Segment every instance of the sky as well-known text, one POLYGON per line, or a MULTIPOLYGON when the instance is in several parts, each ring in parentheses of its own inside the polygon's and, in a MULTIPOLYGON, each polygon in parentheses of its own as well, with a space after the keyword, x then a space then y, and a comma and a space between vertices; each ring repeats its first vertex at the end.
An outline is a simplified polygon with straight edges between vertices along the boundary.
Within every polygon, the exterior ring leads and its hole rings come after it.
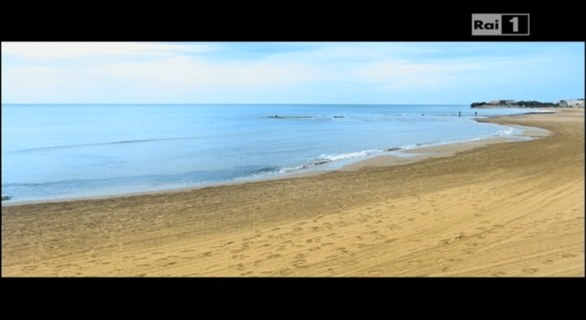
POLYGON ((2 42, 2 103, 204 103, 385 104, 463 104, 500 99, 555 101, 566 99, 584 98, 585 74, 584 42, 2 42))

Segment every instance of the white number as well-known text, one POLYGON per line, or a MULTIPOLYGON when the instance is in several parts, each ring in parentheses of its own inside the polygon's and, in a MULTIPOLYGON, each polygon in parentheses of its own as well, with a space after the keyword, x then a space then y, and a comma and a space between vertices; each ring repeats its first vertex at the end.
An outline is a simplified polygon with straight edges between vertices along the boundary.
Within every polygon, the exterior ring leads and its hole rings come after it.
POLYGON ((513 26, 513 32, 517 32, 519 31, 518 28, 518 17, 514 17, 510 19, 509 22, 511 22, 513 26))

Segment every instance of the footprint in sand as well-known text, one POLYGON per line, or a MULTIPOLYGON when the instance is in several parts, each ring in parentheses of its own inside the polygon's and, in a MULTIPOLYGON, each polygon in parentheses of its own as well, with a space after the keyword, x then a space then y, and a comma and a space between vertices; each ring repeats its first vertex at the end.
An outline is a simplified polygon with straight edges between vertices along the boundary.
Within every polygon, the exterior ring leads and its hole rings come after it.
POLYGON ((292 270, 290 268, 286 268, 286 269, 279 270, 278 273, 283 276, 286 276, 292 273, 292 270))
POLYGON ((307 263, 308 262, 304 259, 296 259, 292 264, 293 266, 298 267, 299 267, 307 263))
POLYGON ((349 252, 349 250, 347 248, 343 247, 339 247, 335 249, 345 254, 348 254, 349 252))
POLYGON ((377 269, 375 270, 371 270, 366 272, 370 275, 379 275, 383 273, 384 271, 385 270, 377 269))
POLYGON ((21 269, 24 271, 33 271, 37 269, 37 266, 31 265, 33 266, 26 266, 23 268, 21 269))
POLYGON ((537 272, 540 269, 534 268, 527 268, 522 270, 524 271, 523 272, 532 274, 537 272))

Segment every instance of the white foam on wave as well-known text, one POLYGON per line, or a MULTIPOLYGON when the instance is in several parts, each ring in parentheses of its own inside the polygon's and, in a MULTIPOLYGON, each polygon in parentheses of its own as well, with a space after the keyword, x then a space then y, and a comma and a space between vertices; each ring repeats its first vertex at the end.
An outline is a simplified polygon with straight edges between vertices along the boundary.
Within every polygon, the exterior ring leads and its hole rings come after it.
POLYGON ((296 171, 301 170, 308 167, 308 165, 299 165, 301 166, 289 167, 283 168, 278 171, 278 173, 288 173, 296 171))
POLYGON ((498 130, 497 134, 495 135, 500 136, 509 136, 513 133, 514 129, 515 128, 509 127, 505 128, 507 129, 498 130))
POLYGON ((318 160, 332 161, 336 161, 350 159, 360 157, 364 157, 384 152, 384 150, 378 149, 373 149, 369 150, 365 150, 357 152, 344 153, 338 154, 323 154, 319 156, 318 160))

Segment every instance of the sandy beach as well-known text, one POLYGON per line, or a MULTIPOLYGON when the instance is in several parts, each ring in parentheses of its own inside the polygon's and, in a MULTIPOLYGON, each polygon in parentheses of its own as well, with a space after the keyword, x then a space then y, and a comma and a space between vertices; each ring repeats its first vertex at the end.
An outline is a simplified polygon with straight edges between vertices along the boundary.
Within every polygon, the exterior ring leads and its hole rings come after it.
MULTIPOLYGON (((356 277, 584 277, 584 109, 560 111, 554 114, 536 114, 480 120, 541 128, 551 131, 550 135, 529 141, 507 142, 500 140, 472 145, 443 147, 442 156, 416 161, 374 159, 334 172, 283 179, 212 187, 192 190, 100 199, 7 206, 2 207, 2 277, 42 276, 55 277, 104 276, 108 277, 165 276, 223 277, 227 276, 356 277)), ((438 149, 417 150, 431 154, 438 149)))

